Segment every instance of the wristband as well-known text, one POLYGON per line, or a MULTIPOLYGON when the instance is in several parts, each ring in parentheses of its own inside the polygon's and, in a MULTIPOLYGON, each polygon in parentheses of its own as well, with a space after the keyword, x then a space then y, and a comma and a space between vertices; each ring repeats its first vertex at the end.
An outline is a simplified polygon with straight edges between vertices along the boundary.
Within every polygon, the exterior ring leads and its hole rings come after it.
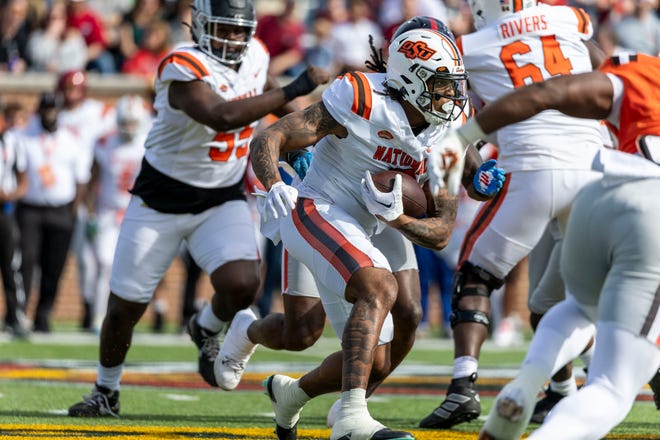
POLYGON ((487 136, 486 134, 479 125, 476 120, 476 118, 472 118, 467 121, 464 125, 457 129, 457 134, 465 141, 465 145, 469 144, 473 144, 477 141, 483 139, 487 136))
POLYGON ((307 94, 314 90, 316 86, 311 79, 307 71, 305 71, 290 83, 282 88, 284 94, 287 101, 291 101, 297 97, 307 94))

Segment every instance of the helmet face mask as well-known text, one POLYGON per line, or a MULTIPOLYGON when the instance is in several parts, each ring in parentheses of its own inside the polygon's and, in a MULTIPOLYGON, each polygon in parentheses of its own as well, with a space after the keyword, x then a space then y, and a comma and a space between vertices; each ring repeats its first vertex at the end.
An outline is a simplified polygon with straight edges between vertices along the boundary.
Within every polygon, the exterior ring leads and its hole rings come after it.
POLYGON ((253 6, 251 0, 195 0, 192 6, 192 20, 191 31, 194 40, 202 51, 221 63, 232 66, 241 63, 247 51, 249 43, 255 32, 257 23, 253 6))
POLYGON ((521 10, 536 6, 537 0, 469 0, 470 5, 474 21, 474 27, 478 30, 490 23, 497 20, 501 17, 512 14, 521 10))
POLYGON ((402 33, 391 42, 389 49, 389 55, 387 64, 386 85, 399 93, 402 99, 406 101, 422 114, 427 122, 434 125, 448 124, 459 117, 467 101, 465 82, 467 77, 460 53, 451 37, 440 32, 426 29, 414 29, 402 33))

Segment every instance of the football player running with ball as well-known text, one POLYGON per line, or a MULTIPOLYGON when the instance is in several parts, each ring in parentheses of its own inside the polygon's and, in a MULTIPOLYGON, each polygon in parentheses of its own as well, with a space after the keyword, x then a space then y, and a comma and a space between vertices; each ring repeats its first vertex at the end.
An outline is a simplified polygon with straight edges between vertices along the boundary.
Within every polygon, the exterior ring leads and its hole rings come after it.
MULTIPOLYGON (((442 249, 449 239, 456 211, 456 198, 446 189, 430 199, 427 218, 417 219, 404 214, 401 199, 401 183, 398 178, 391 193, 380 192, 374 186, 371 175, 391 168, 413 174, 421 183, 426 180, 423 152, 435 143, 447 126, 462 123, 469 115, 465 86, 466 74, 452 36, 434 30, 418 29, 402 33, 390 45, 386 73, 350 72, 334 81, 324 93, 322 101, 281 119, 255 137, 251 145, 251 156, 255 172, 268 191, 264 196, 262 214, 277 225, 269 235, 272 240, 282 239, 287 252, 308 267, 314 276, 323 306, 333 328, 342 341, 342 350, 326 358, 320 366, 297 380, 281 375, 270 376, 265 384, 275 410, 278 439, 295 439, 297 425, 303 405, 313 397, 338 390, 342 391, 337 420, 332 429, 331 439, 412 439, 409 433, 391 430, 372 418, 367 408, 366 393, 370 384, 382 381, 390 372, 390 345, 395 331, 390 312, 397 298, 398 286, 389 262, 372 240, 372 236, 387 225, 397 230, 410 240, 433 249, 442 249), (304 180, 295 188, 282 183, 277 167, 279 155, 315 144, 314 158, 304 180)), ((475 197, 479 197, 471 181, 482 161, 478 151, 471 150, 464 175, 447 172, 453 191, 461 181, 475 197)))
POLYGON ((192 34, 195 45, 176 49, 164 58, 155 74, 155 107, 157 117, 145 142, 146 152, 121 228, 113 263, 107 312, 101 331, 98 376, 91 395, 69 408, 69 416, 80 417, 117 416, 119 412, 119 385, 125 357, 130 346, 134 327, 146 309, 156 286, 185 242, 195 261, 208 273, 215 292, 210 303, 189 322, 189 332, 198 349, 199 372, 210 385, 217 386, 213 366, 218 350, 217 334, 226 328, 237 312, 248 307, 253 301, 259 285, 258 251, 250 212, 244 195, 243 178, 246 171, 249 141, 261 117, 273 112, 281 115, 297 109, 288 103, 297 97, 308 93, 329 79, 325 71, 311 67, 288 85, 279 88, 267 75, 269 56, 262 44, 253 38, 256 26, 255 13, 251 0, 195 0, 192 6, 192 34))

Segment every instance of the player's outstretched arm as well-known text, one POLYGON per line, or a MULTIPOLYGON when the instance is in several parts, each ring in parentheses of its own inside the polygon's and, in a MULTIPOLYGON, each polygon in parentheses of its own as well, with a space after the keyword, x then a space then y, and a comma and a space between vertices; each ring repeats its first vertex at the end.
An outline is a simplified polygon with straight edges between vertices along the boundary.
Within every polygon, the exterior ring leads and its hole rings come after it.
POLYGON ((612 106, 612 101, 614 92, 612 84, 607 75, 599 71, 574 75, 568 75, 556 77, 542 82, 523 87, 500 98, 482 109, 475 117, 482 131, 489 134, 505 126, 525 120, 545 110, 555 109, 569 116, 590 119, 604 119, 609 116, 612 106))
POLYGON ((336 121, 328 112, 323 102, 318 102, 303 110, 292 113, 283 117, 256 135, 250 145, 252 165, 256 175, 264 186, 268 189, 275 183, 281 180, 278 170, 279 157, 284 153, 301 149, 313 145, 324 137, 331 134, 341 137, 347 136, 347 130, 336 121))
POLYGON ((226 101, 211 89, 209 84, 202 81, 173 81, 170 85, 168 97, 171 106, 184 112, 196 121, 220 132, 242 127, 267 115, 281 108, 297 97, 305 95, 313 91, 318 85, 327 83, 329 79, 328 73, 321 68, 310 66, 308 69, 286 86, 268 90, 262 94, 248 98, 230 101, 226 101))

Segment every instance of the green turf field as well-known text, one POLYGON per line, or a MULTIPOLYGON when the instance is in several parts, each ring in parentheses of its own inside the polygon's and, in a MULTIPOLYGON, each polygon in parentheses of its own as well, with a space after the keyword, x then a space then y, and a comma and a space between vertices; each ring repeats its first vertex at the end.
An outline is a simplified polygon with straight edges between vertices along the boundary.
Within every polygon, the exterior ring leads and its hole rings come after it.
MULTIPOLYGON (((300 375, 338 347, 338 340, 325 336, 315 347, 300 353, 277 352, 259 348, 250 363, 243 381, 236 391, 224 392, 206 386, 196 373, 196 349, 185 335, 153 335, 138 333, 128 357, 121 393, 121 418, 75 419, 66 416, 66 409, 89 391, 95 378, 96 337, 70 331, 35 337, 29 342, 14 341, 4 336, 0 337, 0 438, 39 438, 43 439, 104 438, 172 439, 185 438, 212 438, 251 439, 274 438, 271 406, 261 387, 261 381, 274 372, 300 375)), ((418 439, 476 439, 483 419, 456 427, 454 431, 419 430, 416 423, 439 404, 450 378, 452 352, 449 340, 423 339, 397 371, 369 401, 370 411, 375 418, 393 428, 413 431, 418 439)), ((493 396, 508 379, 524 356, 524 346, 513 349, 500 349, 487 342, 481 361, 482 368, 479 382, 484 414, 489 411, 493 396)), ((660 414, 650 400, 650 390, 644 389, 630 416, 607 438, 660 439, 660 414)), ((312 400, 305 408, 299 425, 300 439, 328 438, 330 432, 325 426, 326 413, 336 398, 335 394, 312 400)))

